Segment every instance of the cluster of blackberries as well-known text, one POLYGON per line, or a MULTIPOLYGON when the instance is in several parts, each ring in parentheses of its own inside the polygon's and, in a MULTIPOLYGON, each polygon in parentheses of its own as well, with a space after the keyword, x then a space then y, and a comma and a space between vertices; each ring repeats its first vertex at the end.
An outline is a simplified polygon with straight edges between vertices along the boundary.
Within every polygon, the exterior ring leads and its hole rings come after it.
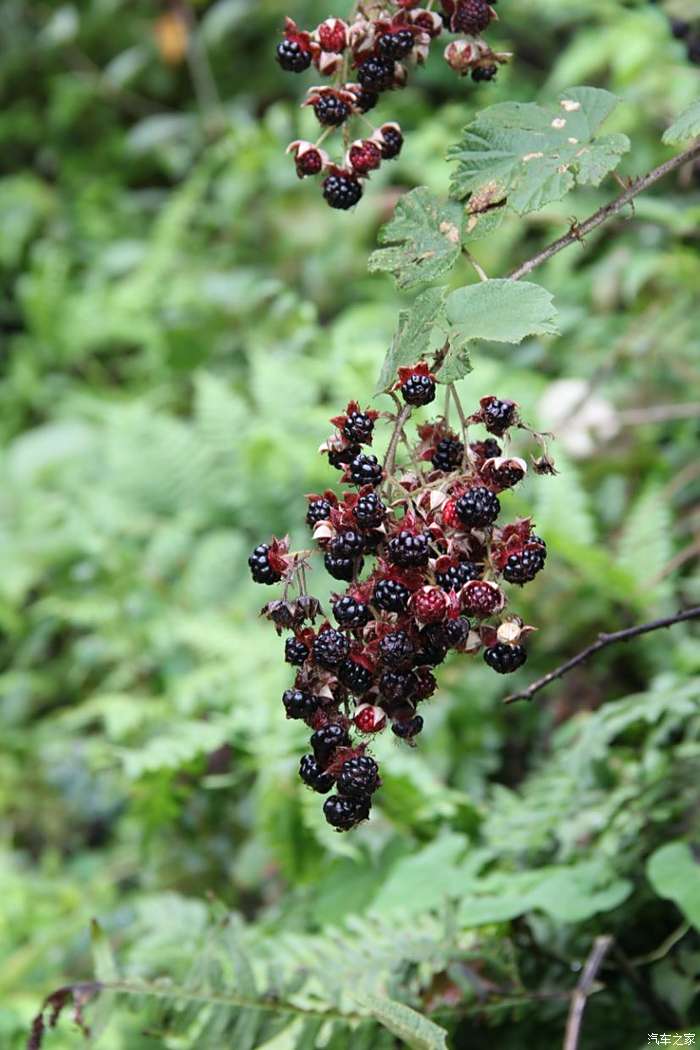
POLYGON ((337 164, 320 145, 331 131, 347 124, 352 118, 359 117, 368 125, 366 114, 376 106, 382 93, 405 86, 408 74, 407 66, 425 63, 432 40, 446 30, 467 36, 451 42, 445 50, 445 59, 461 76, 470 73, 475 82, 494 79, 499 64, 507 61, 510 55, 493 52, 480 35, 497 15, 486 0, 441 0, 442 13, 418 6, 419 0, 376 0, 370 16, 362 7, 351 22, 335 17, 326 19, 311 33, 299 29, 294 20, 286 18, 283 40, 277 46, 277 61, 284 70, 300 74, 313 64, 319 73, 332 79, 332 85, 310 87, 303 105, 312 107, 323 132, 316 143, 295 139, 286 151, 293 154, 299 178, 324 174, 323 194, 330 207, 347 210, 362 197, 362 181, 385 160, 397 157, 404 141, 398 123, 388 122, 352 142, 345 136, 345 156, 337 164))
MULTIPOLYGON (((296 669, 294 684, 282 697, 287 718, 303 720, 311 728, 310 753, 301 758, 300 778, 318 793, 331 793, 324 804, 325 817, 334 828, 348 830, 369 815, 372 795, 380 783, 376 761, 366 752, 372 735, 390 726, 395 736, 411 745, 424 726, 419 706, 437 690, 434 670, 452 650, 475 655, 481 651, 487 666, 502 674, 512 673, 526 662, 525 638, 531 630, 516 615, 502 616, 507 599, 499 581, 524 585, 543 569, 547 548, 526 518, 498 527, 499 493, 516 485, 526 475, 526 461, 505 453, 497 439, 510 440, 510 428, 523 427, 516 403, 488 395, 457 435, 443 418, 419 425, 413 443, 403 431, 410 413, 405 410, 390 416, 394 429, 385 465, 363 448, 371 445, 378 413, 353 402, 331 421, 336 429, 320 448, 348 487, 341 497, 331 490, 308 496, 306 518, 330 576, 348 586, 330 595, 331 620, 322 618, 319 601, 303 593, 305 564, 311 552, 290 553, 286 539, 258 545, 248 559, 253 579, 264 584, 285 580, 285 595, 296 581, 302 596, 269 603, 263 611, 279 628, 292 631, 285 644, 285 660, 296 669), (468 441, 466 425, 482 425, 488 433, 483 440, 468 441), (408 448, 409 461, 401 468, 394 465, 400 438, 408 448)), ((430 404, 436 396, 436 379, 424 361, 400 371, 394 388, 409 406, 430 404)))

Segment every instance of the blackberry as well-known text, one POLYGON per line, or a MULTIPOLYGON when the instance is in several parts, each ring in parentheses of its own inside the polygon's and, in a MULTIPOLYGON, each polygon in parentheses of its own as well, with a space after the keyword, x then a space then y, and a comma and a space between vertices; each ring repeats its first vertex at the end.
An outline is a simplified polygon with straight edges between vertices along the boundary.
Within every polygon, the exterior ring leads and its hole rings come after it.
POLYGON ((305 719, 313 715, 319 705, 319 699, 310 694, 298 689, 286 689, 283 694, 282 699, 286 714, 287 719, 305 719))
POLYGON ((447 655, 448 647, 442 625, 428 625, 419 634, 420 648, 415 658, 415 666, 425 665, 434 667, 443 662, 447 655))
POLYGON ((454 32, 464 33, 473 36, 479 35, 489 24, 491 17, 487 0, 458 0, 457 6, 451 21, 451 27, 454 32))
POLYGON ((294 637, 289 637, 285 643, 285 661, 294 666, 301 666, 305 661, 309 654, 308 647, 302 642, 294 637))
POLYGON ((282 577, 280 573, 273 569, 269 562, 269 555, 270 547, 266 544, 260 544, 253 551, 248 559, 248 563, 253 581, 265 585, 271 585, 280 581, 282 577))
POLYGON ((416 406, 426 405, 430 403, 435 399, 436 393, 436 383, 430 376, 421 374, 413 374, 406 379, 400 388, 402 396, 407 403, 416 406))
POLYGON ((514 402, 493 397, 482 408, 484 423, 488 431, 498 437, 503 436, 504 432, 514 423, 516 407, 514 402))
POLYGON ((475 486, 463 494, 457 501, 455 508, 457 514, 461 522, 468 527, 488 526, 494 522, 500 513, 500 503, 496 495, 483 486, 475 486))
POLYGON ((676 39, 685 39, 689 34, 691 30, 691 24, 686 21, 676 18, 670 18, 670 24, 672 36, 676 39))
POLYGON ((349 416, 346 423, 343 428, 343 434, 348 440, 358 444, 371 443, 372 436, 374 428, 374 420, 369 416, 364 413, 356 412, 349 416))
POLYGON ((382 141, 379 145, 384 159, 393 159, 399 155, 401 151, 403 143, 403 137, 401 133, 397 128, 390 127, 382 130, 382 141))
POLYGON ((455 591, 460 590, 463 585, 470 580, 479 579, 482 574, 482 569, 474 563, 469 561, 461 561, 455 566, 451 566, 443 572, 436 573, 436 581, 445 591, 455 591))
POLYGON ((377 41, 377 47, 383 58, 390 60, 400 60, 408 55, 414 47, 414 37, 410 29, 398 30, 400 31, 382 34, 377 41))
POLYGON ((370 57, 361 63, 357 71, 357 79, 362 87, 372 92, 382 92, 392 87, 394 80, 394 62, 379 57, 370 57))
POLYGON ((334 779, 332 775, 324 772, 312 754, 307 754, 301 757, 299 765, 299 776, 304 783, 318 793, 325 794, 330 791, 334 784, 334 779))
POLYGON ((457 469, 461 464, 464 451, 464 446, 460 441, 450 438, 443 438, 438 443, 431 459, 431 463, 435 469, 447 472, 457 469))
POLYGON ((313 642, 313 655, 316 662, 322 667, 331 671, 347 658, 349 651, 349 643, 346 637, 338 631, 332 628, 328 628, 317 635, 313 642))
POLYGON ((337 675, 340 682, 356 696, 360 696, 366 692, 370 687, 372 683, 372 675, 370 671, 362 665, 351 659, 347 659, 340 664, 337 671, 337 675))
POLYGON ((400 582, 390 579, 382 579, 375 584, 373 595, 373 603, 386 612, 393 612, 400 613, 405 611, 411 592, 400 582))
POLYGON ((502 488, 511 488, 518 484, 523 478, 525 474, 524 469, 512 461, 510 466, 506 463, 493 470, 493 480, 502 488))
POLYGON ((470 450, 476 457, 482 460, 493 458, 497 458, 501 456, 502 452, 501 448, 494 438, 489 438, 482 442, 477 442, 470 444, 470 450))
POLYGON ((349 464, 361 451, 360 445, 352 445, 341 449, 333 450, 329 451, 328 456, 329 464, 335 468, 343 471, 349 464))
POLYGON ((365 799, 372 795, 380 785, 378 765, 374 759, 367 755, 357 755, 347 760, 343 765, 337 779, 337 789, 339 794, 343 796, 365 799))
POLYGON ((480 618, 489 617, 503 607, 503 595, 498 586, 488 581, 477 580, 468 582, 461 596, 463 606, 466 611, 480 618))
POLYGON ((346 729, 341 724, 337 723, 328 723, 318 729, 311 735, 310 742, 316 761, 324 768, 328 765, 337 747, 347 747, 350 743, 350 739, 346 729))
POLYGON ((547 548, 545 540, 533 533, 530 535, 529 542, 531 543, 535 543, 541 546, 542 550, 542 556, 544 560, 546 560, 547 554, 547 548))
POLYGON ((334 95, 330 94, 324 94, 319 97, 313 106, 316 117, 321 125, 328 126, 341 126, 350 115, 350 109, 346 102, 334 95))
POLYGON ((495 63, 486 65, 478 66, 472 70, 471 77, 474 82, 486 82, 494 80, 498 71, 498 67, 495 63))
POLYGON ((380 692, 388 701, 401 701, 409 699, 412 696, 414 681, 411 675, 403 672, 391 670, 387 670, 381 676, 378 683, 380 692))
POLYGON ((442 626, 444 640, 449 648, 457 648, 465 642, 469 634, 471 625, 469 621, 466 617, 460 616, 456 618, 447 620, 442 626))
POLYGON ((527 653, 523 646, 499 643, 484 650, 484 659, 488 666, 500 674, 506 674, 514 672, 527 661, 527 653))
POLYGON ((378 650, 381 661, 386 667, 396 670, 411 668, 415 651, 414 645, 405 630, 398 630, 384 636, 379 645, 378 650))
POLYGON ((329 501, 323 498, 319 498, 310 502, 306 514, 306 523, 313 529, 320 521, 327 520, 330 516, 332 507, 329 501))
POLYGON ((363 87, 355 93, 355 106, 360 113, 366 113, 373 109, 378 104, 378 94, 363 87))
POLYGON ((379 497, 376 492, 372 492, 359 497, 353 512, 355 520, 360 527, 369 529, 378 527, 383 521, 386 514, 386 507, 379 497))
POLYGON ((351 829, 363 820, 369 818, 370 808, 370 801, 366 799, 358 799, 331 795, 324 801, 323 810, 326 821, 338 831, 346 831, 351 829))
POLYGON ((351 582, 356 570, 358 574, 362 571, 363 560, 343 557, 327 552, 324 556, 324 565, 328 573, 335 579, 340 581, 351 582))
POLYGON ((300 73, 306 70, 310 66, 312 57, 310 52, 303 49, 297 41, 288 39, 284 39, 277 45, 276 52, 276 58, 282 69, 288 72, 300 73))
POLYGON ((322 184, 323 195, 329 206, 335 209, 346 210, 352 207, 361 199, 363 192, 361 184, 355 177, 341 174, 331 174, 326 177, 322 184))
POLYGON ((354 598, 350 595, 342 595, 333 605, 333 613, 338 623, 343 627, 360 628, 366 625, 372 617, 371 612, 366 604, 354 598))
POLYGON ((362 554, 364 545, 364 539, 360 532, 353 530, 348 530, 337 534, 330 545, 330 550, 333 555, 343 558, 356 558, 362 554))
POLYGON ((433 695, 437 688, 437 680, 430 670, 424 667, 420 667, 414 674, 415 688, 414 687, 413 699, 416 703, 427 699, 433 695))
POLYGON ((388 544, 388 555, 391 561, 402 567, 415 567, 425 565, 429 559, 429 543, 430 537, 424 533, 415 534, 407 530, 401 530, 398 534, 392 537, 388 544))
POLYGON ((350 469, 351 482, 359 486, 369 484, 373 486, 377 486, 381 483, 383 475, 383 470, 376 456, 360 453, 351 461, 349 469, 350 469))
POLYGON ((412 739, 422 731, 424 723, 422 716, 416 715, 410 719, 403 721, 392 723, 392 732, 401 739, 412 739))
POLYGON ((520 552, 514 553, 509 556, 503 569, 503 578, 509 582, 522 585, 533 580, 538 573, 544 568, 546 556, 541 549, 535 546, 529 546, 520 552))

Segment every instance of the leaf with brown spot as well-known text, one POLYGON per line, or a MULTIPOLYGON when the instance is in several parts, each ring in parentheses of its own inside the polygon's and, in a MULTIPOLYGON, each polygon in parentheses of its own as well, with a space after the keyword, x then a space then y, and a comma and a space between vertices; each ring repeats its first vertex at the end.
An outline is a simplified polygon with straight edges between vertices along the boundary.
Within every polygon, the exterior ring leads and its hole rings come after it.
POLYGON ((398 287, 407 288, 442 277, 453 268, 460 254, 464 216, 462 207, 450 201, 441 201, 425 187, 418 187, 399 199, 393 218, 379 232, 379 243, 387 246, 373 252, 369 261, 370 272, 383 271, 393 273, 398 287))

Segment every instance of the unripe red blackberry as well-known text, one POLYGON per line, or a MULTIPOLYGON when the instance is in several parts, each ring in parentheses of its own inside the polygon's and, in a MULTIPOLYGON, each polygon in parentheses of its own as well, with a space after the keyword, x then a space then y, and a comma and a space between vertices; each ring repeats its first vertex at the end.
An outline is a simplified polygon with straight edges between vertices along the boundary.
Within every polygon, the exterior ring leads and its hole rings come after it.
POLYGON ((477 36, 487 28, 491 19, 491 14, 487 0, 457 0, 457 5, 451 20, 451 27, 454 32, 463 33, 473 36, 477 36))
POLYGON ((356 599, 350 595, 343 595, 332 606, 334 615, 337 621, 342 627, 353 628, 360 628, 366 625, 372 617, 371 611, 366 604, 356 599))
POLYGON ((347 747, 351 743, 346 729, 339 723, 328 723, 318 729, 311 735, 310 742, 316 760, 324 769, 329 763, 338 747, 347 747))
POLYGON ((368 755, 357 755, 344 762, 337 779, 337 790, 340 795, 350 797, 364 799, 372 795, 380 787, 379 770, 376 761, 368 755))
POLYGON ((450 472, 458 468, 461 464, 464 451, 464 445, 460 441, 447 437, 439 441, 432 456, 431 461, 434 468, 445 472, 450 472))
POLYGON ((457 501, 455 509, 462 524, 468 527, 482 527, 490 525, 496 520, 500 512, 500 502, 497 496, 488 489, 482 486, 476 486, 467 490, 457 501))
POLYGON ((385 636, 379 644, 378 653, 382 664, 391 669, 398 670, 405 670, 411 668, 415 652, 415 648, 408 634, 403 630, 397 630, 385 636))
POLYGON ((321 666, 329 670, 333 670, 348 657, 349 643, 346 637, 338 631, 332 628, 328 628, 316 636, 313 642, 312 648, 314 660, 321 666))
POLYGON ((311 717, 319 706, 319 699, 304 691, 297 689, 286 689, 283 694, 282 699, 286 714, 287 719, 305 719, 311 717))
POLYGON ((301 666, 305 661, 309 654, 309 649, 303 642, 294 637, 289 637, 285 643, 285 661, 294 666, 301 666))
POLYGON ((509 556, 503 569, 503 577, 509 582, 522 585, 533 580, 538 573, 544 568, 546 556, 542 549, 533 543, 520 551, 509 556))
POLYGON ((347 421, 343 428, 343 434, 348 440, 358 444, 363 444, 371 443, 372 436, 374 428, 374 420, 365 413, 355 412, 348 416, 347 421))
POLYGON ((320 124, 326 126, 339 126, 344 123, 350 115, 350 108, 344 100, 333 94, 324 94, 319 96, 313 106, 316 117, 320 124))
POLYGON ((373 603, 384 611, 400 613, 405 611, 411 593, 403 584, 391 579, 378 580, 374 587, 373 598, 373 603))
POLYGON ((357 523, 361 528, 368 529, 375 528, 381 525, 386 515, 386 507, 375 491, 370 493, 360 496, 353 511, 353 515, 357 523))
POLYGON ((378 683, 380 692, 388 701, 402 701, 410 699, 413 690, 414 682, 412 675, 408 673, 398 671, 388 670, 381 675, 378 683))
POLYGON ((390 126, 384 126, 380 129, 382 134, 382 140, 380 147, 384 159, 393 159, 399 155, 401 151, 403 143, 403 136, 398 128, 390 126))
POLYGON ((492 669, 501 674, 513 673, 527 661, 527 653, 523 646, 498 643, 484 650, 484 660, 492 669))
POLYGON ((409 376, 401 386, 400 391, 406 403, 415 406, 421 406, 429 404, 435 399, 436 393, 436 384, 434 379, 430 375, 414 374, 409 376))
POLYGON ((489 617, 503 608, 505 601, 503 593, 496 583, 482 580, 473 580, 465 584, 461 592, 461 598, 462 606, 466 612, 480 618, 489 617))
POLYGON ((357 558, 362 554, 364 546, 364 540, 361 533, 351 529, 345 531, 337 534, 330 545, 330 550, 333 555, 343 558, 357 558))
POLYGON ((331 208, 342 210, 346 210, 352 207, 361 199, 363 191, 359 180, 352 176, 341 174, 329 174, 321 185, 324 198, 331 208))
POLYGON ((355 727, 362 733, 371 734, 382 731, 386 725, 386 714, 382 708, 369 704, 364 704, 357 709, 354 720, 355 727))
POLYGON ((361 64, 357 71, 357 80, 364 89, 374 92, 382 92, 392 87, 394 80, 394 62, 377 57, 370 57, 361 64))
POLYGON ((428 563, 430 551, 430 536, 425 533, 415 534, 408 530, 401 530, 398 534, 393 536, 388 543, 387 550, 389 559, 395 564, 402 567, 419 567, 428 563))
POLYGON ((269 562, 269 554, 270 548, 268 544, 260 544, 253 551, 248 559, 248 563, 253 581, 265 585, 271 585, 280 581, 282 577, 280 573, 273 569, 269 562))
POLYGON ((351 659, 346 659, 340 664, 336 673, 340 682, 356 696, 361 696, 369 689, 372 684, 372 674, 367 668, 351 659))
POLYGON ((392 724, 392 732, 401 739, 412 739, 422 731, 424 723, 422 716, 416 714, 413 718, 403 721, 397 721, 392 724))
POLYGON ((414 34, 408 29, 382 34, 377 41, 377 48, 383 58, 394 61, 399 61, 410 53, 414 45, 414 34))
POLYGON ((332 775, 325 773, 316 760, 314 756, 310 754, 306 754, 301 758, 299 766, 299 776, 304 783, 318 793, 325 794, 333 787, 335 781, 332 775))
POLYGON ((383 475, 382 467, 376 456, 361 453, 352 460, 349 467, 350 477, 353 484, 360 486, 369 484, 373 486, 377 486, 381 483, 383 475))
POLYGON ((323 810, 326 821, 338 831, 345 831, 350 830, 363 820, 369 818, 370 808, 370 801, 366 798, 358 799, 335 795, 331 795, 324 801, 323 810))
POLYGON ((485 428, 491 433, 499 437, 514 423, 516 416, 516 404, 512 401, 499 399, 494 396, 483 400, 481 407, 485 428))
POLYGON ((474 563, 469 561, 461 561, 456 566, 451 566, 445 571, 436 573, 436 581, 445 591, 456 591, 460 590, 462 586, 470 580, 478 579, 482 576, 483 568, 474 563))
POLYGON ((310 66, 312 57, 310 52, 302 48, 298 41, 286 38, 277 45, 276 56, 278 62, 282 69, 289 72, 300 73, 306 70, 310 66))
POLYGON ((418 621, 426 624, 431 623, 436 623, 444 619, 447 611, 448 601, 445 592, 437 586, 425 586, 414 593, 411 600, 411 608, 418 621))
POLYGON ((360 575, 363 565, 363 559, 359 558, 349 558, 338 556, 329 551, 324 556, 324 565, 327 571, 334 579, 345 582, 351 582, 356 571, 360 575))

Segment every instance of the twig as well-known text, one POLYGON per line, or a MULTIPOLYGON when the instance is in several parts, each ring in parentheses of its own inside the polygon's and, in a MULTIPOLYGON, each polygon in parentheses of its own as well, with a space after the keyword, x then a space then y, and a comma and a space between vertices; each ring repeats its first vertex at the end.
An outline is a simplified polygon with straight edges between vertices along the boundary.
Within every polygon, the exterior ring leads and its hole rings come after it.
POLYGON ((613 943, 613 938, 609 935, 604 935, 596 938, 585 964, 583 971, 571 998, 571 1003, 568 1015, 563 1050, 577 1050, 579 1039, 583 1014, 588 998, 594 990, 596 976, 605 956, 613 943))
POLYGON ((465 256, 479 277, 479 280, 483 282, 488 280, 488 276, 485 271, 467 248, 463 245, 462 252, 465 256))
POLYGON ((660 165, 647 174, 632 181, 629 187, 615 199, 602 207, 586 219, 516 268, 507 276, 516 281, 525 276, 538 266, 569 245, 581 239, 608 219, 619 212, 637 196, 668 174, 700 156, 700 143, 696 142, 691 147, 660 165))
POLYGON ((530 699, 553 681, 560 678, 603 648, 621 641, 625 641, 644 634, 682 622, 700 618, 700 605, 680 612, 674 615, 652 621, 616 632, 599 634, 598 639, 575 656, 540 678, 523 690, 512 694, 505 698, 504 703, 509 704, 521 699, 530 699))
POLYGON ((383 466, 385 472, 388 478, 393 473, 397 448, 404 426, 410 415, 412 410, 410 405, 406 404, 402 408, 400 412, 396 418, 389 445, 386 454, 383 466))

